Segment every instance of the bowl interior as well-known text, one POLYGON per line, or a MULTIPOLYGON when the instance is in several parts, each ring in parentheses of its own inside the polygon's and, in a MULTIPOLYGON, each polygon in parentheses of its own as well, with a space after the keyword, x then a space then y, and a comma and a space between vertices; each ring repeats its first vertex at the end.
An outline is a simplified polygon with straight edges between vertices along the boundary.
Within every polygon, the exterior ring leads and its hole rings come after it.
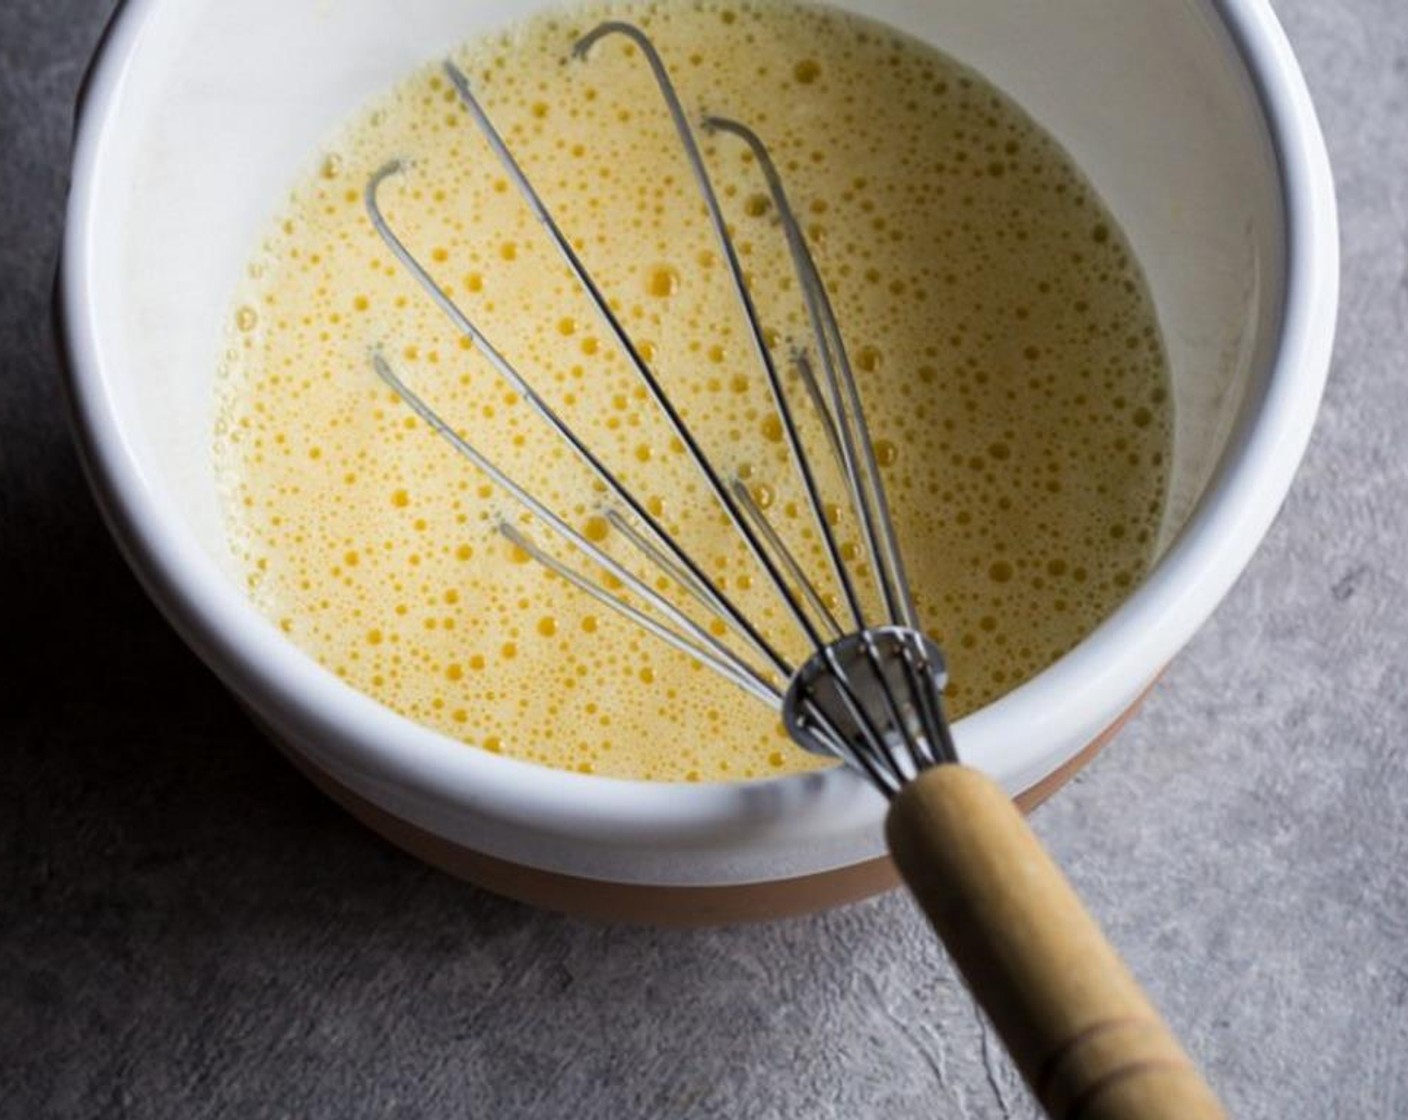
MULTIPOLYGON (((105 96, 84 196, 82 298, 101 388, 103 418, 160 525, 145 528, 182 542, 184 560, 220 572, 235 595, 241 583, 228 552, 212 469, 213 376, 237 278, 266 224, 323 139, 366 99, 457 41, 550 4, 504 0, 416 0, 241 0, 128 0, 125 49, 105 96)), ((846 5, 924 39, 983 73, 1014 98, 1072 153, 1129 236, 1152 291, 1172 367, 1176 432, 1170 499, 1160 541, 1161 555, 1173 546, 1216 472, 1250 387, 1266 377, 1277 343, 1285 269, 1284 213, 1277 165, 1253 85, 1213 0, 1129 4, 1123 0, 1064 0, 1056 5, 1024 0, 884 0, 846 5)), ((1093 738, 1168 655, 1132 650, 1126 692, 1052 743, 1019 743, 1000 756, 981 743, 974 758, 1016 789, 1034 783, 1093 738)), ((873 806, 846 820, 876 846, 878 813, 873 806)), ((225 605, 223 617, 247 628, 264 625, 252 608, 225 605)), ((833 861, 857 858, 854 844, 833 861)))

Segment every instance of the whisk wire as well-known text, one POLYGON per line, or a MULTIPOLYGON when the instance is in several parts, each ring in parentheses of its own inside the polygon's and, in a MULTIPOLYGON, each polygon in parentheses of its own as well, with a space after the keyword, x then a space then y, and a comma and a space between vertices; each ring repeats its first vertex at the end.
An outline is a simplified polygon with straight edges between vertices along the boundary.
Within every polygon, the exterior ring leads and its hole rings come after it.
POLYGON ((769 150, 751 128, 735 120, 711 115, 704 122, 707 129, 731 134, 742 140, 753 154, 764 177, 797 274, 831 396, 831 418, 840 437, 846 477, 853 487, 853 500, 865 530, 868 550, 883 594, 891 622, 918 629, 920 624, 913 603, 855 378, 832 304, 769 150))
POLYGON ((659 548, 626 517, 613 507, 607 507, 602 511, 608 525, 650 562, 660 569, 685 591, 707 608, 712 608, 714 590, 710 585, 698 582, 689 571, 677 565, 672 558, 659 548))
POLYGON ((736 499, 770 549, 791 577, 811 609, 829 630, 834 638, 840 638, 845 632, 793 553, 778 534, 743 480, 736 478, 730 483, 736 499))
MULTIPOLYGON (((783 387, 712 180, 687 117, 664 62, 651 40, 636 26, 621 22, 605 22, 579 40, 573 53, 584 59, 594 44, 609 34, 625 35, 638 46, 649 65, 705 204, 711 226, 725 263, 733 291, 745 318, 757 360, 763 369, 791 457, 798 472, 814 522, 824 544, 832 573, 841 587, 858 629, 865 625, 862 608, 842 558, 783 387)), ((700 464, 735 524, 743 534, 814 647, 824 645, 824 639, 799 604, 725 488, 717 485, 720 477, 702 454, 700 464)))
POLYGON ((859 501, 850 476, 845 450, 841 442, 831 410, 823 396, 811 362, 805 350, 799 346, 795 348, 791 358, 794 371, 801 382, 813 409, 822 424, 824 433, 838 467, 847 481, 847 486, 854 505, 859 501))

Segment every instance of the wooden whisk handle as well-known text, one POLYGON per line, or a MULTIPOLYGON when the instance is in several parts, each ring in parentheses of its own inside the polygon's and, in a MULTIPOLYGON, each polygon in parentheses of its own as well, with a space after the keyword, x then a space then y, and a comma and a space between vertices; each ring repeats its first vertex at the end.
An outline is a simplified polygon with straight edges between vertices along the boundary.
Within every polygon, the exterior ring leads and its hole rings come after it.
POLYGON ((928 770, 901 791, 888 813, 887 838, 896 864, 1045 1111, 1058 1120, 1207 1120, 1226 1116, 1216 1098, 1005 793, 985 775, 953 763, 928 770))

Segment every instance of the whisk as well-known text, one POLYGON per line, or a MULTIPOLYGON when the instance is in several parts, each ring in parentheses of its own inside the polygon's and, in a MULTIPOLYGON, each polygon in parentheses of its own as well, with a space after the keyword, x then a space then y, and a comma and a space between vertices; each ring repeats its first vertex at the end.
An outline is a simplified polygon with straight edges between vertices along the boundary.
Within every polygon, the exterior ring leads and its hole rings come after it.
POLYGON ((917 616, 850 358, 830 300, 768 147, 748 125, 717 115, 692 123, 653 42, 634 24, 609 20, 575 43, 579 63, 603 40, 617 35, 633 42, 651 72, 699 190, 838 596, 828 598, 740 477, 725 477, 706 453, 477 99, 465 74, 449 61, 443 70, 479 133, 593 305, 601 321, 705 482, 810 650, 802 664, 790 661, 486 336, 400 239, 377 202, 381 186, 407 168, 390 162, 371 177, 364 194, 370 220, 391 253, 492 367, 588 469, 608 496, 606 520, 654 578, 645 578, 576 528, 493 462, 402 379, 382 353, 371 357, 376 373, 433 431, 586 563, 574 567, 506 518, 497 531, 544 568, 779 712, 791 737, 804 749, 844 761, 890 800, 885 834, 899 869, 1047 1113, 1058 1118, 1204 1118, 1224 1115, 1214 1097, 1001 788, 960 762, 944 711, 945 659, 917 616), (740 142, 752 155, 780 224, 810 325, 811 345, 791 352, 792 396, 799 387, 837 469, 864 548, 864 564, 848 562, 823 499, 822 487, 786 382, 773 357, 695 131, 740 142))

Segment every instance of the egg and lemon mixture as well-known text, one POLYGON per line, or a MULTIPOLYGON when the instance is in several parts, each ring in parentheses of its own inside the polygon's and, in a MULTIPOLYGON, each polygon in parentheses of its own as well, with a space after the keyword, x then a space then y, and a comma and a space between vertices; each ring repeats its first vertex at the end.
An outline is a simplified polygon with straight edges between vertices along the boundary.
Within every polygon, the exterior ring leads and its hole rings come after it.
MULTIPOLYGON (((1127 243, 1097 197, 1058 145, 989 83, 938 53, 871 22, 809 6, 701 2, 578 7, 463 46, 453 57, 720 472, 740 478, 834 602, 836 597, 771 398, 692 178, 641 52, 620 36, 601 40, 586 61, 570 58, 572 43, 606 16, 634 21, 655 41, 688 107, 750 124, 772 150, 835 305, 853 360, 919 613, 951 661, 950 712, 957 717, 998 697, 1066 652, 1133 589, 1149 565, 1162 508, 1171 437, 1167 372, 1153 310, 1127 243)), ((254 600, 293 640, 349 683, 409 717, 487 750, 581 772, 659 780, 740 780, 826 765, 791 745, 774 712, 550 574, 495 531, 504 517, 547 546, 554 540, 414 415, 373 373, 373 350, 470 441, 587 535, 654 581, 603 516, 603 489, 394 261, 370 225, 361 197, 369 176, 392 157, 410 164, 380 195, 389 220, 443 288, 763 630, 799 661, 808 651, 699 474, 434 65, 382 96, 332 139, 295 188, 249 266, 232 314, 216 412, 215 451, 233 548, 254 600)), ((788 359, 808 339, 806 314, 758 164, 735 137, 700 137, 775 357, 830 495, 840 495, 833 461, 788 359)), ((850 564, 865 571, 860 532, 847 508, 827 506, 850 564)))

